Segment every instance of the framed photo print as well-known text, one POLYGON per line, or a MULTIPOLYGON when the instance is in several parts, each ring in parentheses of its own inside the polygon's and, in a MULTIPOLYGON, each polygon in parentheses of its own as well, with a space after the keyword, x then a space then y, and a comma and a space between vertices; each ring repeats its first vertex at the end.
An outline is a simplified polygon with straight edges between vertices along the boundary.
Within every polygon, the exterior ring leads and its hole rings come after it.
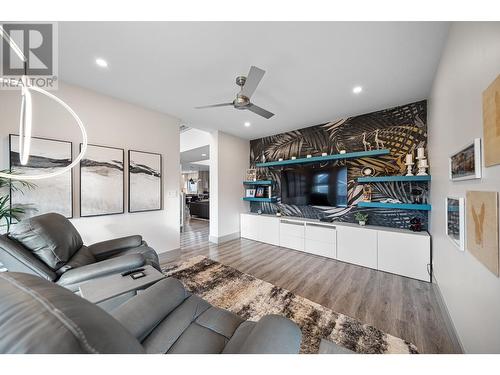
POLYGON ((451 155, 449 159, 449 172, 450 180, 456 181, 481 178, 481 138, 476 138, 473 142, 467 145, 459 151, 451 155))
POLYGON ((139 151, 129 150, 128 154, 129 158, 129 212, 138 212, 158 210, 162 210, 162 155, 156 153, 152 153, 139 151))
POLYGON ((245 195, 247 198, 251 198, 255 197, 255 189, 246 189, 246 193, 245 195))
POLYGON ((246 174, 245 181, 256 181, 257 179, 257 170, 255 169, 247 169, 246 174))
POLYGON ((80 163, 80 216, 83 217, 118 214, 124 213, 124 150, 119 148, 108 147, 93 145, 89 144, 85 156, 80 163))
MULTIPOLYGON (((73 218, 73 195, 72 172, 71 170, 52 178, 36 180, 32 189, 23 189, 22 192, 11 189, 11 207, 18 205, 23 205, 26 211, 22 218, 26 218, 51 212, 59 213, 67 218, 73 218)), ((10 170, 21 175, 31 175, 55 172, 67 166, 72 163, 72 142, 64 141, 36 137, 32 137, 30 155, 28 162, 25 166, 20 163, 19 147, 19 136, 11 134, 9 138, 10 164, 10 170)))
POLYGON ((465 251, 465 201, 463 197, 446 197, 446 230, 448 238, 462 251, 465 251))
POLYGON ((265 188, 261 186, 259 188, 258 186, 255 192, 255 197, 258 198, 263 198, 265 193, 265 188))

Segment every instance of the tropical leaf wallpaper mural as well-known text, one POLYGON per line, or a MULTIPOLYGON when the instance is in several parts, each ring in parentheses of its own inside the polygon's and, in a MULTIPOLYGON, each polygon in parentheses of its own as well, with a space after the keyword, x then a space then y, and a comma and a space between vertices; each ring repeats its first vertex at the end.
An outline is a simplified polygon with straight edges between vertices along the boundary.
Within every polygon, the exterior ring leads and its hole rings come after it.
MULTIPOLYGON (((424 229, 428 228, 428 214, 424 211, 370 208, 358 208, 356 204, 362 200, 363 185, 356 182, 357 178, 362 176, 361 171, 364 167, 370 167, 375 171, 374 176, 402 175, 406 174, 405 155, 427 145, 427 104, 425 100, 384 110, 338 120, 331 122, 250 141, 250 166, 255 169, 256 163, 267 161, 276 161, 280 158, 287 160, 294 156, 300 158, 310 154, 317 157, 322 153, 335 154, 342 150, 349 152, 364 151, 365 144, 375 150, 378 139, 379 145, 390 150, 390 154, 376 157, 342 160, 330 162, 334 165, 346 165, 348 169, 348 207, 297 206, 282 204, 280 199, 281 167, 257 168, 259 179, 273 179, 273 196, 278 197, 278 203, 267 203, 251 202, 251 211, 256 212, 260 209, 264 213, 273 214, 280 210, 283 215, 313 218, 327 218, 344 222, 355 222, 354 217, 355 212, 361 211, 369 214, 369 223, 373 225, 408 228, 410 219, 416 217, 421 219, 424 229)), ((416 189, 421 191, 425 203, 428 197, 428 184, 423 182, 372 183, 372 201, 378 201, 389 198, 396 199, 404 203, 412 203, 411 190, 416 189)))

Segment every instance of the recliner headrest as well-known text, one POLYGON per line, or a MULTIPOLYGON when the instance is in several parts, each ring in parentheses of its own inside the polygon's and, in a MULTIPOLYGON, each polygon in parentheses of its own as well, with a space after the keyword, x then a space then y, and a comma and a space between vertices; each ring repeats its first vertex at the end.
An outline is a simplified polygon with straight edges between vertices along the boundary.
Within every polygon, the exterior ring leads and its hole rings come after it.
POLYGON ((51 282, 42 279, 36 276, 22 273, 6 272, 0 274, 0 342, 0 353, 51 353, 55 354, 72 353, 144 353, 144 349, 137 339, 116 320, 102 309, 68 290, 51 282))
POLYGON ((26 248, 53 270, 57 270, 65 264, 83 245, 82 238, 76 229, 69 220, 60 214, 52 213, 48 213, 23 220, 17 224, 12 226, 9 237, 19 242, 26 248))

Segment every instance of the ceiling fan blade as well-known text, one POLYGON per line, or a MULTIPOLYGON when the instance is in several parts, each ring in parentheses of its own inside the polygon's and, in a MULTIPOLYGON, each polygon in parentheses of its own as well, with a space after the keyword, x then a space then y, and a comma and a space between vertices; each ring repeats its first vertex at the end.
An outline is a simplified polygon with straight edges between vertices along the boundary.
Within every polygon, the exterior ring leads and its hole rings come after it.
POLYGON ((260 107, 253 104, 253 103, 249 103, 251 104, 246 108, 254 113, 259 115, 267 119, 268 119, 275 115, 274 114, 260 107))
POLYGON ((216 107, 233 106, 233 103, 220 103, 222 104, 217 104, 204 106, 194 107, 196 109, 212 108, 216 107))
POLYGON ((249 98, 252 96, 264 75, 265 71, 261 69, 254 66, 251 66, 250 70, 247 77, 245 84, 241 90, 241 94, 249 98))

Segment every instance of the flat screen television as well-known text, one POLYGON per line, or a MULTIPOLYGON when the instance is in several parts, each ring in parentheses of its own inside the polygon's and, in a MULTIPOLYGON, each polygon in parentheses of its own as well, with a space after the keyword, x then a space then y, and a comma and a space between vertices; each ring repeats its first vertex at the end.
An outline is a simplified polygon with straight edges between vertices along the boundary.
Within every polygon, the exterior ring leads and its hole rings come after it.
POLYGON ((346 207, 347 205, 347 167, 327 167, 321 168, 310 166, 283 169, 281 173, 281 200, 283 204, 346 207))

